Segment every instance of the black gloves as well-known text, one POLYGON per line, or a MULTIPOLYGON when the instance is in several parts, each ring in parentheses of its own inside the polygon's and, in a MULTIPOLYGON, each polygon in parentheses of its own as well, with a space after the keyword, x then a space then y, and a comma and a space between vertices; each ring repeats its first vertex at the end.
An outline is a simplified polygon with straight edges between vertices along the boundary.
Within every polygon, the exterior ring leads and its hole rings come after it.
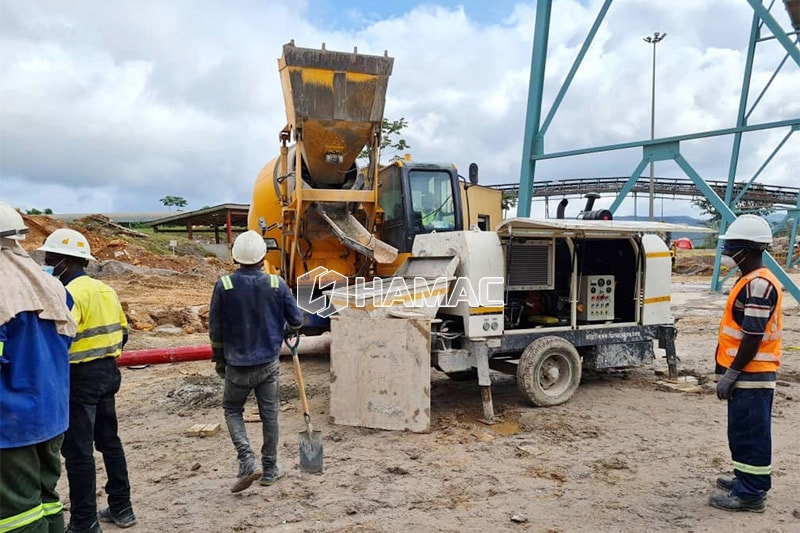
POLYGON ((215 364, 215 371, 220 378, 224 380, 226 371, 226 362, 224 356, 224 351, 222 346, 216 346, 212 345, 212 360, 215 364))
POLYGON ((215 370, 217 374, 220 378, 224 380, 226 375, 226 364, 224 360, 220 361, 216 361, 215 364, 215 370))
POLYGON ((740 371, 735 370, 728 368, 723 376, 718 380, 716 388, 718 399, 729 399, 733 390, 735 382, 739 376, 740 371))
POLYGON ((287 323, 284 327, 284 331, 283 334, 284 340, 290 339, 297 335, 299 335, 299 331, 301 326, 297 326, 295 327, 291 326, 287 323))

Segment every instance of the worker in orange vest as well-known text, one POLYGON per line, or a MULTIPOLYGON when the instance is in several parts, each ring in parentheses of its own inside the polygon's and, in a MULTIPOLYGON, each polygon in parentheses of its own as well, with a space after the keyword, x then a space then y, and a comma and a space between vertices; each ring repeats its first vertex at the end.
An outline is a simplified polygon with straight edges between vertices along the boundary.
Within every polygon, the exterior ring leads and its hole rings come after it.
POLYGON ((716 353, 717 396, 728 401, 728 441, 732 459, 734 477, 719 477, 716 485, 728 492, 711 496, 709 502, 711 506, 730 511, 764 512, 766 495, 771 486, 771 414, 777 371, 780 363, 782 324, 782 288, 776 277, 763 265, 762 255, 772 242, 771 228, 764 219, 755 215, 744 214, 738 217, 719 238, 723 243, 722 253, 740 269, 741 276, 730 292, 719 329, 718 342, 716 353))

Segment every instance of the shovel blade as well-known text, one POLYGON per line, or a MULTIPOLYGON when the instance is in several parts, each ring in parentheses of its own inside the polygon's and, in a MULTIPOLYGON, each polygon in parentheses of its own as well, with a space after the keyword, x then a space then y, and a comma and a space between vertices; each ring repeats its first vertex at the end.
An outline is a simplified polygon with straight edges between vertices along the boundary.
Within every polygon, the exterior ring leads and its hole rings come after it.
POLYGON ((300 468, 303 472, 310 473, 322 473, 323 469, 323 451, 322 436, 320 431, 315 430, 313 431, 304 431, 299 433, 299 450, 300 468))

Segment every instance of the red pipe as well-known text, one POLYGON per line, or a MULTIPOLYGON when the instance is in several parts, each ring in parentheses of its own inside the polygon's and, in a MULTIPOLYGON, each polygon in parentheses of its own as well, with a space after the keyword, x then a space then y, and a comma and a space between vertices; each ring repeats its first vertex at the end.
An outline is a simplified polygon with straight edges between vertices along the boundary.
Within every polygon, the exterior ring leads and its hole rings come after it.
MULTIPOLYGON (((173 347, 125 351, 117 360, 117 366, 131 366, 211 360, 212 352, 210 345, 196 345, 194 346, 173 347)), ((328 354, 330 349, 330 334, 326 332, 316 336, 301 336, 298 348, 298 353, 306 355, 317 354, 328 354)), ((281 355, 289 355, 290 351, 284 343, 281 350, 281 355)))
MULTIPOLYGON (((202 344, 197 346, 180 346, 168 348, 152 348, 148 350, 132 350, 121 354, 117 360, 117 366, 157 365, 163 363, 182 363, 188 361, 207 361, 211 359, 211 344, 202 344)), ((308 336, 300 335, 300 343, 297 348, 298 353, 305 355, 318 354, 326 354, 330 352, 331 342, 331 335, 327 331, 319 335, 308 336)), ((290 355, 289 348, 284 344, 281 348, 281 355, 290 355)))
POLYGON ((198 345, 194 346, 173 347, 127 351, 123 352, 121 356, 117 359, 118 366, 131 366, 152 364, 171 363, 193 361, 210 360, 212 355, 211 345, 198 345))

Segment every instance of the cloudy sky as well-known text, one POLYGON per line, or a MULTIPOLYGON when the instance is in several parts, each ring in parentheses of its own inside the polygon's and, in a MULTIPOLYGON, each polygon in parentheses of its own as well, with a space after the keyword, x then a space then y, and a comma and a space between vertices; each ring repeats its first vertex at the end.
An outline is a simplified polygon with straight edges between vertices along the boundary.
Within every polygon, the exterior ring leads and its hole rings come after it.
MULTIPOLYGON (((23 209, 52 209, 55 213, 164 210, 158 199, 168 195, 184 197, 190 210, 226 202, 249 203, 253 182, 261 167, 278 154, 278 133, 286 122, 276 63, 283 44, 293 39, 298 46, 378 54, 387 51, 395 60, 384 112, 389 119, 405 118, 409 124, 403 134, 416 161, 454 162, 465 174, 469 162, 478 162, 484 183, 507 183, 519 180, 535 14, 534 2, 506 0, 408 0, 385 2, 358 0, 165 1, 7 0, 0 3, 0 197, 23 209)), ((652 48, 641 39, 656 30, 669 34, 658 46, 656 136, 676 135, 734 126, 752 12, 745 0, 616 0, 547 135, 547 152, 649 138, 652 48)), ((554 0, 544 113, 559 87, 599 9, 600 0, 554 0)), ((541 162, 535 179, 630 175, 641 155, 641 149, 541 162)), ((752 124, 800 117, 800 69, 789 60, 749 119, 752 124)), ((732 137, 682 143, 683 154, 707 179, 726 179, 732 137)), ((737 179, 749 179, 784 136, 785 130, 745 135, 737 179)), ((762 173, 760 182, 797 186, 800 161, 800 135, 794 135, 762 173)), ((758 45, 752 91, 757 95, 784 55, 774 40, 758 45)), ((674 163, 658 164, 658 176, 681 176, 674 163)), ((788 29, 786 10, 778 1, 772 13, 788 29)), ((664 214, 681 209, 681 202, 667 202, 664 214)), ((631 200, 622 207, 621 214, 633 211, 631 200)), ((640 214, 648 200, 640 199, 640 214)))

